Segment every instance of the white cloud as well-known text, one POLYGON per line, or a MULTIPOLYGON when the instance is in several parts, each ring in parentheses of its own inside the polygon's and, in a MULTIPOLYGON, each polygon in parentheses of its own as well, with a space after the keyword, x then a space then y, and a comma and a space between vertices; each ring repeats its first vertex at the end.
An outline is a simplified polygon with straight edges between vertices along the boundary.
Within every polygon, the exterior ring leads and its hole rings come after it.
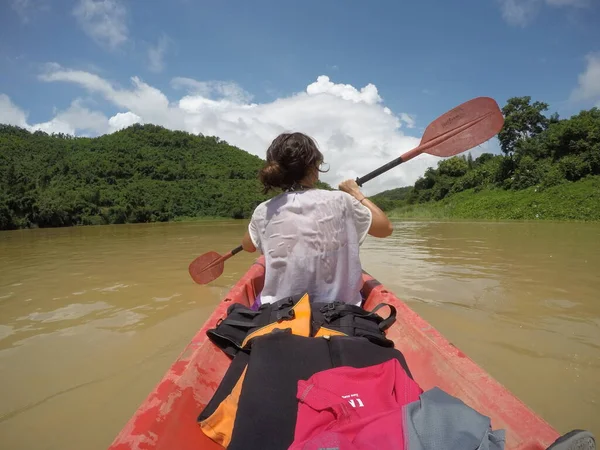
POLYGON ((84 133, 103 134, 109 132, 108 121, 105 115, 99 112, 90 110, 84 107, 81 100, 75 99, 65 111, 58 112, 52 120, 43 123, 35 124, 29 127, 32 130, 40 130, 50 134, 55 133, 61 133, 73 135, 84 133))
POLYGON ((322 75, 317 78, 317 81, 310 84, 307 88, 307 93, 310 95, 325 94, 330 94, 356 103, 361 102, 372 104, 382 102, 382 100, 378 93, 377 87, 370 83, 359 91, 354 86, 347 84, 336 84, 330 81, 329 76, 322 75))
POLYGON ((148 50, 149 69, 154 72, 160 72, 164 70, 164 58, 168 49, 171 44, 171 40, 167 36, 163 34, 159 39, 155 46, 150 46, 148 50))
POLYGON ((109 119, 108 123, 110 128, 111 132, 117 131, 130 126, 137 123, 143 123, 142 119, 134 113, 130 112, 124 113, 118 113, 109 119))
POLYGON ((55 111, 55 116, 49 121, 30 125, 27 121, 27 114, 14 104, 8 96, 0 93, 0 124, 16 125, 32 132, 38 130, 43 131, 49 134, 58 133, 83 136, 96 136, 114 132, 127 127, 136 123, 143 123, 142 119, 132 112, 118 113, 108 119, 103 113, 86 108, 80 99, 75 99, 65 111, 55 111))
POLYGON ((176 89, 186 90, 190 94, 197 97, 202 97, 206 99, 219 100, 225 100, 234 103, 248 103, 254 97, 235 82, 219 81, 206 81, 202 82, 190 78, 180 77, 175 77, 171 82, 171 86, 176 89))
POLYGON ((591 0, 499 0, 503 18, 511 25, 524 27, 533 20, 544 5, 555 7, 571 7, 582 8, 590 5, 591 0))
POLYGON ((600 106, 600 53, 593 53, 586 56, 587 66, 585 70, 578 78, 578 87, 572 92, 571 97, 572 100, 593 100, 597 101, 597 106, 600 106))
POLYGON ((157 89, 146 84, 137 77, 131 77, 133 88, 128 90, 115 88, 111 83, 92 73, 76 70, 64 69, 56 64, 49 64, 47 72, 39 76, 41 80, 49 82, 61 81, 78 84, 93 93, 98 93, 117 106, 123 109, 129 110, 141 117, 148 123, 155 123, 170 127, 175 127, 181 123, 182 116, 176 109, 171 107, 166 96, 157 89))
POLYGON ((399 119, 405 123, 406 123, 407 127, 410 128, 414 128, 415 126, 415 122, 414 118, 406 113, 400 113, 399 117, 401 118, 399 119))
POLYGON ((0 94, 0 124, 4 124, 13 125, 21 127, 27 127, 27 115, 20 108, 13 104, 11 100, 8 96, 4 94, 0 94))
MULTIPOLYGON (((195 134, 214 135, 263 158, 270 142, 279 134, 288 131, 300 131, 314 137, 324 154, 331 171, 321 176, 323 180, 335 186, 344 179, 362 176, 418 145, 420 138, 404 135, 402 125, 415 126, 414 118, 405 113, 395 114, 384 106, 375 86, 371 85, 358 89, 350 85, 335 84, 327 77, 320 77, 303 91, 266 103, 251 103, 249 94, 233 82, 202 82, 187 78, 172 79, 173 87, 185 89, 184 95, 171 101, 159 90, 133 76, 131 87, 122 88, 92 73, 67 69, 52 63, 41 77, 43 81, 72 83, 103 97, 122 111, 106 121, 107 133, 135 123, 152 123, 171 129, 185 130, 195 134)), ((422 155, 365 184, 365 192, 370 195, 381 190, 411 184, 430 166, 435 165, 439 159, 428 155, 422 155)), ((89 130, 94 123, 98 131, 101 125, 90 117, 85 121, 89 130)), ((71 129, 83 126, 70 117, 71 129)), ((67 117, 65 113, 60 113, 55 117, 65 121, 67 117)))
POLYGON ((127 16, 126 8, 121 4, 119 0, 79 0, 73 11, 73 13, 84 32, 98 43, 111 49, 115 49, 127 41, 128 37, 128 30, 126 22, 127 16))
POLYGON ((512 25, 519 26, 524 26, 530 22, 535 16, 540 6, 540 2, 537 0, 500 0, 502 15, 505 21, 512 25))

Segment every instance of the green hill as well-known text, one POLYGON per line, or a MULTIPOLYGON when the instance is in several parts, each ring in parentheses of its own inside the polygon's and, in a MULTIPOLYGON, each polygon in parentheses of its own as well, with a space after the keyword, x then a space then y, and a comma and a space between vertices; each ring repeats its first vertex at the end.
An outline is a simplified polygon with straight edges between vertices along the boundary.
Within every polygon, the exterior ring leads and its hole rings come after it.
POLYGON ((191 217, 211 217, 248 218, 257 204, 266 199, 257 178, 257 173, 263 164, 262 160, 215 137, 198 136, 151 125, 135 125, 115 133, 95 138, 76 138, 65 135, 51 135, 38 131, 34 133, 12 126, 0 125, 0 229, 162 221, 191 217))
POLYGON ((412 190, 412 186, 405 186, 407 187, 402 187, 384 191, 377 194, 371 197, 371 200, 384 211, 388 211, 397 207, 405 205, 408 196, 412 190))

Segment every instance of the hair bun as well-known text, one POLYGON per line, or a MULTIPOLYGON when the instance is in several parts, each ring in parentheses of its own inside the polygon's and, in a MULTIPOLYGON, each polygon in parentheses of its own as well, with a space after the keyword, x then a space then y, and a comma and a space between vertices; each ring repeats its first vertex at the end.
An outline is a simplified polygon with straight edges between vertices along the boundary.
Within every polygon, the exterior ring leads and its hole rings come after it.
POLYGON ((285 177, 285 173, 283 169, 279 163, 275 161, 268 161, 260 172, 259 177, 262 184, 266 187, 279 187, 284 181, 285 177))

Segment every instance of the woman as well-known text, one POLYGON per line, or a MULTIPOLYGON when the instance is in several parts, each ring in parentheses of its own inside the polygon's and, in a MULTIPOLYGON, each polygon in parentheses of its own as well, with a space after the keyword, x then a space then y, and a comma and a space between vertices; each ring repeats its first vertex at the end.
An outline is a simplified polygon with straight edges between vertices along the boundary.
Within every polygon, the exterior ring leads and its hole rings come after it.
POLYGON ((265 193, 272 189, 281 188, 284 192, 259 205, 255 210, 242 244, 245 251, 254 252, 258 248, 265 256, 265 283, 260 298, 262 305, 293 295, 308 293, 311 301, 320 302, 341 301, 357 305, 361 303, 362 270, 359 257, 359 247, 368 234, 377 237, 387 237, 393 232, 392 225, 387 217, 379 208, 363 195, 355 181, 347 180, 339 185, 340 191, 330 191, 315 188, 323 160, 323 156, 312 139, 301 133, 285 133, 274 139, 267 152, 266 163, 259 175, 265 193))

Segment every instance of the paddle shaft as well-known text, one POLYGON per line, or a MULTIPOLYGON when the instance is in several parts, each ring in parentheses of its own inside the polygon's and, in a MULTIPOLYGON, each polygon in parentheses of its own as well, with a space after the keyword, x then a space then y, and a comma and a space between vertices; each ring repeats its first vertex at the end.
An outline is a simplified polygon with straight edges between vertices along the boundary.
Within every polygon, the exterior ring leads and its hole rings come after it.
POLYGON ((207 266, 205 270, 206 270, 219 264, 223 263, 228 259, 235 255, 243 250, 242 244, 226 254, 224 255, 220 258, 216 260, 208 266, 207 266))
POLYGON ((359 177, 355 180, 357 184, 361 187, 366 182, 371 180, 397 166, 411 159, 421 153, 423 149, 418 147, 395 159, 378 168, 363 177, 359 177))

